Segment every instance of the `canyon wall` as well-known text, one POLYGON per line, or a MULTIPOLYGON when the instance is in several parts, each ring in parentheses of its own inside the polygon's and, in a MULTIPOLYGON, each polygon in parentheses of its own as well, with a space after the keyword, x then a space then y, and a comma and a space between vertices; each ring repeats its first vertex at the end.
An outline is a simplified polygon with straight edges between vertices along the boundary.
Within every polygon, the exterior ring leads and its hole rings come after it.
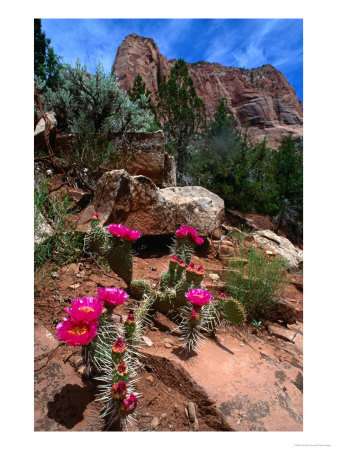
MULTIPOLYGON (((249 132, 254 142, 260 142, 266 136, 270 147, 277 148, 284 136, 291 132, 296 137, 303 136, 303 113, 302 104, 298 99, 294 89, 288 82, 285 76, 271 65, 267 65, 254 69, 246 69, 230 67, 225 67, 218 63, 211 63, 202 61, 197 63, 187 63, 198 95, 204 101, 208 117, 211 117, 217 103, 221 97, 227 97, 229 106, 240 122, 241 126, 249 125, 249 132)), ((131 34, 126 37, 119 47, 112 70, 116 72, 119 79, 121 88, 126 90, 132 86, 135 76, 139 73, 145 82, 147 89, 151 90, 154 97, 162 80, 164 75, 168 76, 171 68, 177 60, 169 60, 159 52, 158 46, 153 39, 140 37, 136 34, 131 34)))

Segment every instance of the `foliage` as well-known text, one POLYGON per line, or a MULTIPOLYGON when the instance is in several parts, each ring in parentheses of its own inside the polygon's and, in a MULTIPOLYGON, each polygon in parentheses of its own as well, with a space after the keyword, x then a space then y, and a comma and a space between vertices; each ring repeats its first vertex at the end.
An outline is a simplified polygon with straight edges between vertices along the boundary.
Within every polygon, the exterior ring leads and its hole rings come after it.
POLYGON ((179 59, 171 69, 169 78, 164 77, 163 82, 159 85, 157 102, 157 120, 165 132, 168 151, 175 155, 177 159, 177 175, 178 183, 182 184, 186 171, 186 166, 188 158, 188 148, 191 142, 196 139, 197 135, 206 124, 205 107, 203 101, 197 96, 192 79, 189 75, 187 63, 182 59, 179 59))
POLYGON ((55 88, 59 79, 59 73, 62 67, 61 60, 62 59, 55 54, 53 47, 50 46, 51 42, 50 39, 46 38, 45 32, 42 32, 41 19, 34 19, 34 75, 42 81, 44 81, 49 88, 55 88))
MULTIPOLYGON (((139 73, 138 72, 133 82, 133 86, 128 90, 128 94, 130 98, 133 102, 138 101, 142 101, 144 95, 147 99, 146 104, 147 108, 151 111, 155 118, 156 115, 156 105, 152 102, 151 98, 152 94, 150 89, 146 89, 146 85, 139 73)), ((154 119, 152 127, 149 131, 156 131, 160 128, 155 119, 154 119)))
POLYGON ((273 215, 282 215, 285 210, 297 210, 301 217, 302 193, 302 162, 301 143, 295 143, 289 136, 277 151, 268 148, 266 140, 257 145, 252 144, 246 132, 239 129, 237 121, 228 105, 227 99, 222 98, 216 108, 213 120, 210 124, 207 131, 195 150, 189 168, 189 174, 193 183, 201 185, 214 192, 224 199, 226 205, 244 212, 249 212, 273 215), (289 179, 289 186, 286 180, 289 179))
POLYGON ((275 258, 272 262, 268 262, 263 253, 257 251, 251 246, 248 256, 248 261, 246 266, 244 259, 239 259, 230 263, 225 285, 228 292, 235 298, 240 301, 245 308, 247 312, 249 319, 258 321, 263 318, 269 318, 273 313, 275 309, 277 301, 285 286, 287 273, 284 260, 280 258, 275 258))
POLYGON ((56 114, 58 125, 58 129, 72 135, 71 150, 71 161, 86 167, 93 168, 104 164, 118 155, 111 143, 111 133, 120 132, 120 133, 152 130, 154 118, 147 105, 149 97, 142 93, 133 102, 124 91, 119 89, 119 83, 114 73, 106 74, 101 63, 97 65, 95 73, 89 74, 85 65, 81 66, 79 59, 74 67, 68 64, 64 65, 59 74, 59 85, 54 89, 47 88, 42 97, 43 102, 47 110, 53 110, 56 114))
POLYGON ((81 255, 83 247, 83 234, 75 231, 75 226, 69 219, 69 212, 73 206, 67 197, 57 197, 48 195, 48 179, 42 175, 36 174, 35 178, 34 193, 34 229, 35 235, 48 221, 52 228, 52 235, 46 238, 34 246, 34 266, 35 270, 41 267, 48 261, 55 263, 61 266, 75 261, 81 255))
POLYGON ((280 206, 279 215, 279 224, 281 224, 282 220, 286 214, 291 214, 296 216, 299 220, 303 220, 303 145, 302 140, 294 141, 290 135, 284 139, 284 140, 278 151, 273 154, 273 166, 275 181, 278 188, 278 202, 280 206))

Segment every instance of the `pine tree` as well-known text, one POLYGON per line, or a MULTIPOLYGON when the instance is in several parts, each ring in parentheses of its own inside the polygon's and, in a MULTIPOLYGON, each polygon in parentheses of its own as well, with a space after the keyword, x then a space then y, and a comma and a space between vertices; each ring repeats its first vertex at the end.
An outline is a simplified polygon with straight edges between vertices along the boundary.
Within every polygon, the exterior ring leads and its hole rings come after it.
POLYGON ((55 54, 53 47, 50 46, 51 42, 46 36, 45 32, 42 31, 41 19, 34 19, 34 75, 44 81, 46 81, 46 86, 53 88, 55 87, 58 81, 59 72, 62 66, 60 57, 55 54))
POLYGON ((136 101, 142 102, 145 95, 146 99, 146 104, 147 108, 151 111, 154 116, 156 117, 156 107, 152 101, 151 99, 152 95, 152 94, 151 90, 147 89, 146 90, 146 85, 141 76, 138 72, 134 80, 133 85, 132 87, 128 89, 128 95, 131 101, 135 102, 136 101))
POLYGON ((189 75, 187 63, 182 59, 179 59, 172 68, 168 80, 164 77, 163 82, 159 85, 157 102, 157 119, 165 133, 167 141, 167 147, 170 152, 176 155, 177 159, 177 172, 178 184, 182 184, 184 178, 188 156, 188 146, 196 137, 202 128, 205 127, 206 122, 205 107, 203 101, 197 96, 192 79, 189 75))

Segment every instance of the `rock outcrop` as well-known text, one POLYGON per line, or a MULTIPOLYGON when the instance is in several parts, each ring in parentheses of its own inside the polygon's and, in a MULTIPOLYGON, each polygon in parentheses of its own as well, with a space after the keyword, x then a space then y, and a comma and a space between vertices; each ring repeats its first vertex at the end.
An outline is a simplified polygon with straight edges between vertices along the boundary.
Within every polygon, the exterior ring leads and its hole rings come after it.
POLYGON ((124 170, 113 170, 104 174, 98 181, 92 204, 87 207, 80 216, 78 229, 82 231, 88 231, 91 218, 93 211, 98 211, 101 224, 120 223, 128 227, 137 229, 144 235, 165 235, 172 234, 182 225, 188 225, 196 228, 201 236, 210 236, 215 227, 222 223, 224 214, 224 201, 215 194, 200 186, 175 187, 159 189, 149 178, 142 176, 131 176, 124 170))
POLYGON ((121 157, 119 163, 130 175, 142 175, 148 177, 157 185, 161 187, 167 187, 176 186, 176 172, 174 156, 170 156, 165 150, 165 140, 163 130, 159 130, 156 132, 146 132, 128 133, 112 135, 113 142, 121 157))
MULTIPOLYGON (((256 142, 261 141, 266 134, 270 146, 277 148, 284 136, 291 132, 295 137, 302 136, 302 123, 303 111, 301 102, 298 100, 294 89, 288 82, 284 75, 271 65, 265 65, 255 69, 246 69, 230 67, 225 67, 220 64, 202 61, 197 63, 189 64, 189 72, 194 82, 198 96, 202 98, 205 103, 207 114, 211 116, 219 99, 223 97, 227 97, 229 107, 234 113, 242 126, 248 124, 252 138, 256 142)), ((119 47, 112 70, 116 72, 120 82, 121 88, 127 90, 132 84, 138 72, 146 83, 146 88, 156 93, 164 75, 168 75, 176 60, 168 61, 166 57, 160 53, 157 45, 153 39, 140 37, 136 33, 127 36, 119 47)))
POLYGON ((265 230, 261 231, 257 231, 252 234, 252 236, 257 244, 261 245, 266 251, 269 251, 274 254, 282 256, 288 263, 288 267, 292 269, 300 267, 303 263, 303 251, 295 247, 287 238, 281 237, 269 230, 265 230))

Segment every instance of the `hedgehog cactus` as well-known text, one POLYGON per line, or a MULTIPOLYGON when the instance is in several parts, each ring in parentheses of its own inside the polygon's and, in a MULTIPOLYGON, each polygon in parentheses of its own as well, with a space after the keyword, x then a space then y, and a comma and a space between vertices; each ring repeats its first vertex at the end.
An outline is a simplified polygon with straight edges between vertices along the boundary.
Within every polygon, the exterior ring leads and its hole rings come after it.
POLYGON ((245 322, 246 318, 246 312, 242 304, 237 300, 233 298, 223 299, 218 300, 217 307, 220 314, 221 318, 235 325, 241 325, 245 322))
POLYGON ((111 224, 106 228, 100 227, 97 213, 94 213, 91 223, 91 230, 85 238, 85 250, 92 253, 98 254, 106 259, 111 269, 127 283, 128 287, 132 281, 133 271, 133 265, 131 251, 131 247, 133 242, 138 239, 141 235, 137 230, 133 230, 119 224, 111 224))
POLYGON ((144 294, 145 294, 149 295, 151 291, 151 288, 149 283, 145 280, 139 279, 141 280, 132 280, 130 284, 130 293, 132 297, 138 300, 142 299, 144 294))

